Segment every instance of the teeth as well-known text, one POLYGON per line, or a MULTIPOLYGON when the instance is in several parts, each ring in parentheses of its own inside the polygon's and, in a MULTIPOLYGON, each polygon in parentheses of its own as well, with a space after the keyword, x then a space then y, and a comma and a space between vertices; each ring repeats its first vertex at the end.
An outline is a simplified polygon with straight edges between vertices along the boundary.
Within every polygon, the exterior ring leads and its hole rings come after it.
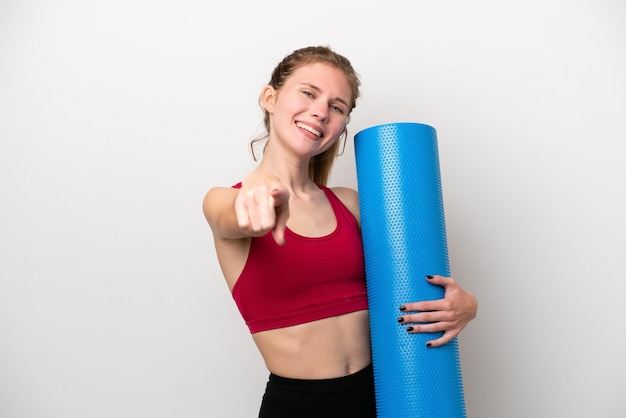
POLYGON ((306 130, 311 133, 312 133, 318 137, 322 136, 321 135, 321 132, 318 131, 309 126, 299 122, 297 122, 296 125, 301 128, 306 130))

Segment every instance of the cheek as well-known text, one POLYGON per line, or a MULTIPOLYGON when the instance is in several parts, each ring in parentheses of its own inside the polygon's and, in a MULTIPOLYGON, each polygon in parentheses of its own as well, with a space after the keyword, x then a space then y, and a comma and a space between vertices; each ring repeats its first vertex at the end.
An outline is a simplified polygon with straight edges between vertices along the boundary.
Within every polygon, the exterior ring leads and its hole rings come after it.
POLYGON ((322 152, 326 151, 331 148, 339 146, 339 142, 340 136, 338 136, 333 139, 328 141, 328 143, 324 145, 323 150, 322 152))
POLYGON ((346 132, 347 126, 347 119, 343 118, 342 117, 342 121, 338 124, 337 131, 336 135, 337 139, 340 139, 342 135, 346 132))

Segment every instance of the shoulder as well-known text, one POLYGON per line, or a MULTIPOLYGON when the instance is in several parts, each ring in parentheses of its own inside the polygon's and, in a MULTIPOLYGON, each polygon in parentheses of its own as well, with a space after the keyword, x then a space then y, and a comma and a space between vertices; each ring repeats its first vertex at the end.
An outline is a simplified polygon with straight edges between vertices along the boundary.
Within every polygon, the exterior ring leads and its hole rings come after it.
POLYGON ((360 223, 360 218, 359 203, 358 192, 354 189, 347 187, 333 187, 329 189, 337 196, 337 197, 350 211, 360 223))
POLYGON ((213 200, 218 199, 225 196, 232 195, 236 195, 239 191, 239 187, 231 187, 217 186, 209 189, 205 195, 203 199, 203 204, 209 203, 213 200))
POLYGON ((229 187, 212 187, 205 195, 202 202, 202 209, 207 220, 211 224, 215 216, 217 216, 224 203, 228 202, 233 200, 239 191, 239 188, 229 187))

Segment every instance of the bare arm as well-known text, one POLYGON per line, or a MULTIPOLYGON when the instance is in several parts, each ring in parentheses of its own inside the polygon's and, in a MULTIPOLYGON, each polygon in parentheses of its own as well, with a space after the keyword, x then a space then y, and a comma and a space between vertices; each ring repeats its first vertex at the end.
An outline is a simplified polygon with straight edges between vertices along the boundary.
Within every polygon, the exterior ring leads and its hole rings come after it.
POLYGON ((202 206, 204 215, 212 230, 215 238, 224 239, 234 239, 243 238, 245 235, 238 226, 234 203, 239 191, 238 189, 223 187, 214 187, 205 195, 202 206))

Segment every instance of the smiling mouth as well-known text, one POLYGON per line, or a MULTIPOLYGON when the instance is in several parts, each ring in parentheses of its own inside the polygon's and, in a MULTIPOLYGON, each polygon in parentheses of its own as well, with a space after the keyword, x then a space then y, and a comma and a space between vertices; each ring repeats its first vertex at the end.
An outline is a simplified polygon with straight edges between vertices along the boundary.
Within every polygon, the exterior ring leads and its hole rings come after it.
POLYGON ((313 134, 317 137, 321 137, 322 133, 318 131, 307 125, 300 122, 296 122, 296 126, 305 130, 313 134))

